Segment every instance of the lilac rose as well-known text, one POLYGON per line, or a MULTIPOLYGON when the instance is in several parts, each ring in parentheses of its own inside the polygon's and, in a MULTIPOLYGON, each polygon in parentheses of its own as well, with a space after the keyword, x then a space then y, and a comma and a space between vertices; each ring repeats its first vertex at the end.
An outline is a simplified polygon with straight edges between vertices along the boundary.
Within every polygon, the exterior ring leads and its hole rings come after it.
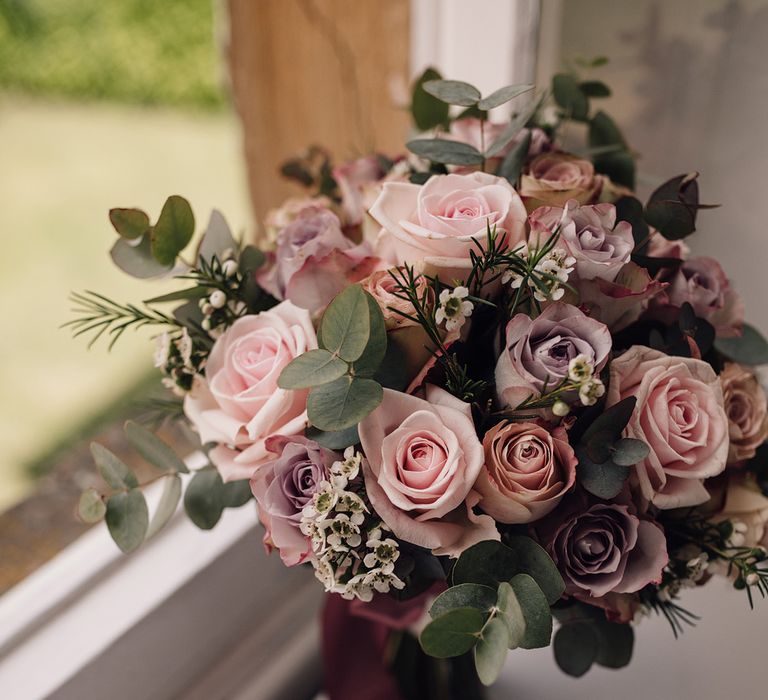
POLYGON ((663 567, 668 563, 666 539, 662 529, 656 523, 639 518, 628 504, 597 502, 585 509, 580 508, 564 519, 560 511, 544 545, 566 581, 566 593, 573 596, 599 598, 611 593, 634 593, 650 583, 661 581, 663 567))
POLYGON ((369 275, 375 268, 378 261, 372 254, 369 244, 365 243, 357 245, 343 234, 339 218, 332 212, 319 206, 309 206, 302 210, 291 223, 277 234, 276 248, 271 266, 261 273, 258 280, 262 287, 278 299, 288 299, 294 304, 313 313, 319 311, 347 286, 369 275))
POLYGON ((587 316, 576 307, 563 303, 555 303, 546 308, 537 318, 533 319, 526 314, 518 314, 511 319, 506 328, 506 344, 497 362, 495 373, 497 392, 500 403, 505 406, 516 407, 529 396, 542 393, 545 385, 553 387, 568 376, 569 362, 581 354, 593 365, 595 373, 599 373, 607 362, 612 343, 610 332, 604 324, 587 316))
POLYGON ((300 530, 302 509, 309 504, 322 483, 328 481, 330 466, 340 458, 337 454, 302 436, 274 436, 267 441, 267 449, 277 456, 259 468, 251 480, 251 489, 259 507, 259 517, 266 530, 265 542, 268 546, 277 548, 285 565, 291 566, 304 562, 311 553, 311 542, 300 530))
POLYGON ((589 206, 580 206, 576 199, 571 199, 562 207, 539 207, 530 216, 531 236, 547 238, 556 231, 560 234, 560 242, 576 260, 575 271, 580 280, 601 279, 613 283, 624 265, 629 262, 634 243, 631 224, 625 221, 616 222, 616 207, 612 204, 605 203, 589 206))

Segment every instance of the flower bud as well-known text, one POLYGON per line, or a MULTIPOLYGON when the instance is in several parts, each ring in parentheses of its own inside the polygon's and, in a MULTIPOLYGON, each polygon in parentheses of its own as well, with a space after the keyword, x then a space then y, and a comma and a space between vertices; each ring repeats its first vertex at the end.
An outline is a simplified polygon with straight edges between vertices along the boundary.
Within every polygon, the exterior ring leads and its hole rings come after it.
POLYGON ((561 400, 556 400, 552 407, 552 411, 555 416, 562 417, 566 416, 570 411, 570 406, 565 402, 561 400))
POLYGON ((216 309, 220 309, 224 307, 227 302, 227 298, 225 294, 220 290, 216 290, 210 294, 209 300, 210 304, 216 309))

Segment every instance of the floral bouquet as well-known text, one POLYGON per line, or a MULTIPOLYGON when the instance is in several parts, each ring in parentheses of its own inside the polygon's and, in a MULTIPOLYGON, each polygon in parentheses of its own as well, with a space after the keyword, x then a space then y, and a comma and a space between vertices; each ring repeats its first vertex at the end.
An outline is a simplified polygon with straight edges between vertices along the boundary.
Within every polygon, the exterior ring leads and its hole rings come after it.
MULTIPOLYGON (((765 395, 751 366, 768 361, 768 343, 744 321, 742 303, 716 259, 691 255, 684 239, 695 230, 701 204, 696 172, 661 183, 644 204, 634 195, 635 159, 614 121, 591 103, 611 93, 603 83, 567 73, 554 76, 551 92, 532 98, 531 86, 506 86, 485 97, 467 83, 443 79, 431 69, 414 85, 412 110, 418 135, 396 159, 373 155, 335 166, 320 147, 286 163, 282 171, 308 191, 269 213, 258 247, 235 240, 221 215, 215 211, 189 262, 181 256, 192 240, 196 222, 186 199, 169 197, 154 225, 140 209, 112 209, 109 219, 119 235, 110 256, 123 271, 141 278, 172 276, 187 283, 175 292, 124 306, 92 292, 74 295, 80 315, 70 323, 77 333, 118 338, 128 327, 158 326, 156 364, 175 397, 161 402, 171 417, 191 424, 207 461, 193 473, 167 444, 138 422, 125 425, 128 438, 164 481, 163 495, 151 518, 137 475, 110 451, 95 443, 91 450, 109 492, 85 491, 78 512, 88 522, 104 519, 119 548, 130 552, 161 528, 182 500, 189 517, 202 528, 214 527, 225 509, 255 499, 267 549, 277 552, 286 566, 310 565, 337 612, 388 623, 379 651, 391 668, 432 668, 456 697, 468 697, 474 679, 490 685, 499 675, 508 649, 553 646, 556 661, 566 673, 580 677, 595 663, 616 669, 630 662, 634 620, 651 613, 665 615, 676 635, 697 618, 680 604, 685 589, 724 575, 752 601, 768 593, 766 554, 768 507, 768 415, 765 395), (489 117, 505 104, 512 117, 500 123, 489 117)), ((420 697, 414 674, 402 673, 395 693, 420 697)), ((364 646, 369 640, 351 636, 347 647, 364 646)))

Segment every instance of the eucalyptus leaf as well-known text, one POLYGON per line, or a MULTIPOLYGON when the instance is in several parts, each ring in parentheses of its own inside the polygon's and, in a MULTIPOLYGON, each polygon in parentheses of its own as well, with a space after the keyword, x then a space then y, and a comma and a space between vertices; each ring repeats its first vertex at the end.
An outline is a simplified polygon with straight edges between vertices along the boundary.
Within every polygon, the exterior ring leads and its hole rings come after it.
POLYGON ((114 208, 109 211, 109 218, 115 230, 122 238, 131 239, 135 239, 140 237, 146 233, 149 228, 150 224, 148 215, 144 211, 133 208, 114 208))
POLYGON ((488 613, 495 604, 497 599, 497 592, 492 588, 481 584, 465 583, 450 587, 441 593, 434 601, 428 612, 432 618, 436 618, 454 608, 471 607, 488 613))
POLYGON ((90 488, 83 491, 78 502, 77 513, 80 519, 87 523, 91 524, 102 520, 106 511, 106 507, 100 493, 96 489, 90 488))
POLYGON ((225 252, 230 251, 234 253, 238 250, 238 245, 225 218, 221 212, 214 209, 210 216, 208 224, 199 245, 197 255, 198 259, 204 260, 210 264, 214 256, 221 262, 225 252))
POLYGON ((436 138, 432 139, 418 139, 409 141, 406 146, 413 154, 437 163, 457 165, 477 165, 483 163, 483 155, 473 146, 469 144, 444 138, 436 138))
POLYGON ((449 658, 462 655, 472 649, 478 640, 478 635, 484 624, 486 616, 479 610, 467 607, 453 609, 431 621, 420 634, 420 643, 423 651, 431 656, 438 658, 449 658))
POLYGON ((596 171, 609 177, 612 182, 630 189, 635 189, 636 171, 636 166, 635 159, 629 151, 625 150, 613 150, 609 152, 595 155, 592 160, 596 171))
POLYGON ((388 345, 388 339, 385 322, 381 309, 376 301, 369 293, 365 292, 365 297, 369 308, 370 332, 368 342, 363 353, 353 364, 354 374, 361 377, 373 377, 379 369, 386 354, 388 345))
POLYGON ((502 152, 519 134, 529 121, 536 111, 540 103, 534 100, 529 104, 519 113, 514 115, 510 122, 491 145, 486 150, 486 157, 491 158, 496 156, 502 152))
POLYGON ((159 470, 164 471, 187 473, 188 469, 184 462, 174 451, 170 446, 145 427, 133 421, 128 421, 125 425, 125 433, 131 443, 143 458, 159 470))
POLYGON ((105 518, 110 535, 121 550, 126 553, 133 551, 139 547, 144 540, 148 529, 149 517, 146 501, 141 491, 137 488, 133 488, 126 492, 114 494, 107 500, 105 518))
POLYGON ((744 323, 741 336, 730 338, 717 338, 714 345, 718 351, 730 359, 743 364, 752 365, 768 364, 768 342, 754 326, 744 323))
POLYGON ((186 246, 190 241, 194 232, 195 220, 189 202, 181 196, 173 195, 165 201, 160 215, 151 233, 151 248, 153 257, 162 265, 172 265, 175 261, 177 256, 186 246))
POLYGON ((632 466, 642 461, 648 456, 650 449, 648 445, 642 440, 631 438, 623 438, 614 443, 614 451, 611 458, 614 463, 621 466, 632 466))
POLYGON ((597 171, 607 175, 615 182, 634 190, 636 168, 634 159, 628 150, 626 142, 620 130, 612 118, 603 111, 599 111, 589 120, 588 142, 590 147, 594 149, 600 149, 604 151, 593 156, 593 162, 597 171), (605 149, 613 149, 606 152, 605 149))
POLYGON ((546 597, 549 603, 553 604, 559 600, 565 591, 565 584, 556 566, 544 549, 529 537, 521 535, 512 535, 505 538, 506 546, 512 551, 516 564, 514 573, 507 578, 511 579, 518 574, 526 574, 533 578, 546 597))
POLYGON ((149 235, 145 234, 135 245, 120 237, 110 249, 110 256, 117 267, 127 274, 140 279, 148 279, 162 276, 166 274, 172 269, 172 265, 162 265, 155 260, 151 252, 151 244, 149 235))
POLYGON ((577 478, 582 487, 590 493, 600 498, 607 499, 612 499, 620 493, 630 473, 630 467, 616 464, 610 459, 600 463, 592 461, 584 448, 580 446, 575 450, 579 460, 577 468, 577 478))
POLYGON ((500 88, 478 102, 477 106, 480 110, 487 111, 506 103, 518 96, 532 90, 534 86, 522 84, 523 85, 510 85, 500 88))
POLYGON ((627 666, 632 658, 634 643, 634 631, 630 624, 613 623, 603 619, 596 627, 598 642, 598 650, 596 661, 599 665, 609 668, 616 669, 627 666))
POLYGON ((308 416, 311 423, 318 428, 325 431, 339 431, 356 425, 381 403, 383 396, 383 388, 372 379, 344 376, 334 381, 312 389, 309 395, 307 404, 308 416))
POLYGON ((591 80, 582 82, 579 85, 580 90, 589 97, 598 98, 603 98, 610 97, 611 91, 609 87, 601 81, 591 80))
POLYGON ((174 514, 181 498, 182 490, 182 484, 180 476, 176 473, 171 473, 163 479, 163 490, 156 509, 150 521, 146 536, 147 539, 151 538, 165 526, 174 514))
POLYGON ((496 603, 499 613, 500 618, 507 628, 508 633, 507 638, 508 648, 514 649, 520 645, 524 638, 526 630, 526 623, 521 605, 512 586, 506 581, 499 584, 496 603))
POLYGON ((134 488, 138 486, 138 481, 136 477, 122 460, 119 459, 115 454, 105 447, 96 442, 92 442, 90 448, 93 458, 102 477, 109 487, 117 490, 134 488))
POLYGON ((262 267, 267 259, 262 251, 253 245, 249 245, 244 247, 239 256, 239 268, 242 275, 246 276, 262 267))
POLYGON ((241 507, 250 501, 253 496, 250 485, 250 479, 239 480, 222 483, 221 492, 222 505, 226 508, 237 508, 241 507))
POLYGON ((204 469, 195 473, 187 486, 184 496, 184 505, 187 515, 197 527, 205 530, 212 529, 218 522, 224 510, 224 505, 221 492, 223 487, 223 483, 217 471, 213 469, 204 469))
POLYGON ((340 431, 323 431, 313 426, 308 427, 305 432, 306 437, 331 450, 342 450, 349 446, 358 444, 360 440, 357 425, 351 427, 340 431))
POLYGON ((598 640, 593 626, 587 622, 573 622, 561 626, 556 632, 553 644, 555 659, 559 667, 570 676, 579 677, 585 674, 596 660, 598 653, 598 640))
POLYGON ((427 68, 414 85, 411 104, 411 112, 417 128, 421 131, 426 131, 439 126, 447 127, 449 119, 449 105, 430 94, 423 87, 425 82, 439 80, 443 77, 434 68, 427 68))
POLYGON ((497 176, 505 178, 510 184, 515 185, 521 173, 529 152, 532 137, 529 131, 518 143, 513 146, 504 158, 497 172, 497 176))
POLYGON ((589 102, 587 96, 582 90, 574 75, 563 73, 555 75, 552 80, 552 85, 553 95, 556 102, 566 113, 570 118, 581 121, 586 120, 589 112, 589 102))
POLYGON ((431 95, 448 104, 463 106, 471 106, 477 104, 481 98, 481 94, 477 88, 463 81, 449 80, 431 80, 425 82, 423 85, 424 90, 431 95))
POLYGON ((526 649, 543 648, 550 644, 552 633, 552 616, 548 600, 539 586, 533 578, 527 574, 522 573, 513 577, 510 583, 521 609, 524 620, 524 634, 518 645, 526 649))
POLYGON ((475 667, 480 680, 485 686, 490 686, 498 679, 504 664, 509 644, 509 632, 504 622, 498 618, 493 618, 485 627, 479 640, 474 648, 475 667))
POLYGON ((302 389, 322 385, 344 376, 348 370, 348 364, 344 361, 327 350, 321 349, 315 349, 304 353, 291 361, 282 371, 278 379, 278 386, 284 389, 302 389))
POLYGON ((324 348, 347 362, 352 362, 361 357, 368 343, 371 328, 369 307, 364 290, 358 285, 350 285, 334 298, 324 312, 321 324, 321 341, 324 348))
POLYGON ((606 433, 611 434, 618 440, 622 432, 629 422, 637 401, 636 397, 630 396, 605 409, 591 424, 582 437, 582 443, 589 443, 592 438, 597 435, 601 435, 606 433))

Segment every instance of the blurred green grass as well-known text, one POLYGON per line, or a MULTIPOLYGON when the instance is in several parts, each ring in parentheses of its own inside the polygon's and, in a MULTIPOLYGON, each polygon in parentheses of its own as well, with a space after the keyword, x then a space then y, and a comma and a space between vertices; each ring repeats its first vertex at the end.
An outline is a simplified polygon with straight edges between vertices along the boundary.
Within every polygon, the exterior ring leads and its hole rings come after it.
POLYGON ((210 0, 0 0, 0 91, 42 96, 199 108, 218 108, 225 104, 214 37, 214 3, 210 0))

